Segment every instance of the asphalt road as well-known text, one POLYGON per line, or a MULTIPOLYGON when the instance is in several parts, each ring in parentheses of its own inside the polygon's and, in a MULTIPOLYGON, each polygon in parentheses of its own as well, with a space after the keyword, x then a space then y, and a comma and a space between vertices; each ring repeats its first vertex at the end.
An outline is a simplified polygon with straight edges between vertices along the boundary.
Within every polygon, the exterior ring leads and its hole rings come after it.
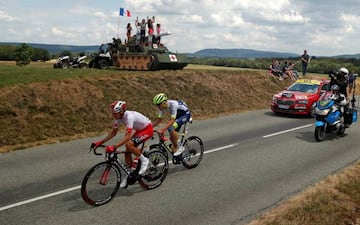
POLYGON ((257 216, 318 181, 326 176, 336 172, 358 160, 360 156, 357 139, 360 135, 359 124, 353 124, 346 132, 345 137, 330 137, 318 144, 314 138, 314 119, 277 116, 267 110, 260 110, 201 121, 194 121, 190 133, 202 137, 206 150, 203 160, 197 168, 188 170, 181 166, 171 165, 169 173, 164 183, 157 189, 146 191, 136 184, 121 192, 109 203, 103 206, 94 208, 86 204, 81 198, 79 186, 84 175, 91 166, 104 159, 88 153, 88 145, 99 138, 91 138, 21 150, 0 155, 0 223, 6 225, 34 224, 45 225, 52 224, 57 225, 110 224, 199 225, 222 225, 245 224, 257 216))

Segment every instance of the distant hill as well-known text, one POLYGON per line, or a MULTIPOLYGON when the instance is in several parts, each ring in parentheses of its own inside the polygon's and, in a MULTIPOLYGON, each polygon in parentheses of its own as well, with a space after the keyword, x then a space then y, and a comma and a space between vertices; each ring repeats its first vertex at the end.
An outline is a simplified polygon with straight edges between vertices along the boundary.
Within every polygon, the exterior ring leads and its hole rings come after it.
POLYGON ((299 54, 289 53, 277 52, 265 51, 261 51, 249 49, 220 49, 213 48, 209 49, 204 49, 196 52, 190 55, 190 56, 195 57, 210 57, 231 58, 284 58, 295 57, 299 57, 299 54))
MULTIPOLYGON (((194 53, 186 53, 188 57, 210 58, 208 57, 221 58, 275 58, 291 58, 301 56, 299 54, 284 52, 263 51, 250 49, 225 49, 213 48, 209 48, 198 51, 194 53)), ((93 53, 98 51, 100 45, 77 46, 73 45, 44 44, 34 43, 25 43, 34 48, 40 48, 48 50, 50 54, 58 54, 64 51, 69 51, 75 53, 93 53)), ((345 55, 329 56, 335 58, 360 58, 360 54, 343 54, 345 55)), ((0 42, 0 45, 15 45, 17 46, 23 43, 15 42, 0 42)))
MULTIPOLYGON (((55 54, 60 53, 64 51, 68 51, 76 53, 90 53, 97 52, 99 48, 100 45, 81 46, 69 45, 65 45, 47 44, 29 43, 25 43, 28 45, 34 48, 39 48, 48 50, 50 54, 55 54)), ((17 46, 23 43, 11 42, 0 42, 0 45, 13 45, 17 46)))
POLYGON ((341 55, 333 56, 333 58, 353 58, 360 59, 360 54, 343 54, 345 55, 341 55))

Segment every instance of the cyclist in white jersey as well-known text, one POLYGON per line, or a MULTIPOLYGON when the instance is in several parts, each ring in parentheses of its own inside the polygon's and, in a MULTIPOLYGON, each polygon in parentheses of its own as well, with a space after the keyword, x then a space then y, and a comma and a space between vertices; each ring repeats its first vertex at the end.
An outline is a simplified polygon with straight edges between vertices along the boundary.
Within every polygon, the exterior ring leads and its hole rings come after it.
MULTIPOLYGON (((105 150, 108 152, 113 152, 119 147, 125 144, 127 153, 125 155, 125 160, 128 167, 131 167, 132 159, 132 153, 139 157, 141 162, 141 167, 139 171, 139 175, 143 175, 145 172, 149 163, 149 159, 142 154, 140 149, 136 147, 153 136, 153 127, 151 121, 141 113, 134 111, 130 111, 126 110, 126 102, 122 101, 114 101, 110 106, 110 110, 114 118, 113 128, 111 132, 103 139, 94 143, 95 144, 95 148, 113 138, 117 133, 121 124, 125 124, 126 128, 125 136, 115 145, 107 146, 105 150), (133 129, 135 132, 132 134, 133 129)), ((126 186, 126 183, 122 182, 121 186, 126 186)), ((125 177, 125 181, 128 179, 125 177)))
POLYGON ((160 133, 164 133, 167 129, 170 134, 170 140, 172 143, 173 156, 179 156, 184 151, 184 147, 180 145, 179 140, 178 133, 182 125, 190 119, 191 115, 190 111, 186 103, 180 100, 168 100, 167 95, 163 93, 160 93, 153 97, 153 104, 157 105, 159 112, 157 120, 153 123, 153 127, 157 126, 162 122, 164 114, 167 112, 170 114, 170 120, 161 128, 156 131, 160 133))

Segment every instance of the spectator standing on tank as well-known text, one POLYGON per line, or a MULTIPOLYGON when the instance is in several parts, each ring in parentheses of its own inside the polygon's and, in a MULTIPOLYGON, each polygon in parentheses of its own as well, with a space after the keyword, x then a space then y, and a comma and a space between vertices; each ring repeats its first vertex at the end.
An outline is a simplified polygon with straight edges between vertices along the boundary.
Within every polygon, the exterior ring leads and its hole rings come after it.
POLYGON ((157 37, 156 38, 156 42, 159 46, 161 39, 160 35, 161 31, 161 26, 158 22, 158 24, 156 24, 156 33, 157 37))
POLYGON ((129 42, 131 37, 132 27, 130 23, 128 23, 126 28, 127 30, 127 42, 129 42))
POLYGON ((307 70, 307 66, 310 60, 310 56, 308 55, 307 50, 304 50, 304 52, 302 56, 301 55, 302 69, 302 74, 305 75, 306 75, 307 70))
POLYGON ((137 18, 135 22, 136 26, 140 27, 140 39, 141 43, 145 43, 146 25, 147 25, 145 19, 144 20, 143 18, 141 23, 138 22, 138 20, 137 18))
POLYGON ((155 17, 153 16, 152 18, 148 18, 147 24, 148 28, 148 41, 149 45, 152 44, 152 41, 154 33, 154 25, 153 25, 155 22, 155 17))

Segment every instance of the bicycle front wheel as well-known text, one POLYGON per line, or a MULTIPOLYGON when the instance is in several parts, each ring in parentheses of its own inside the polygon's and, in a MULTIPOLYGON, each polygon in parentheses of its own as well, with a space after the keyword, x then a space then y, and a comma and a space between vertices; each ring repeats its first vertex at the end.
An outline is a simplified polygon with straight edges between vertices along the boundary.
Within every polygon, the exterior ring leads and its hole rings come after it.
POLYGON ((167 173, 168 173, 169 165, 167 158, 163 152, 157 148, 153 149, 150 149, 146 154, 146 155, 150 161, 149 165, 150 165, 144 176, 140 176, 138 181, 142 186, 144 188, 148 190, 156 188, 160 186, 163 182, 166 177, 167 173))
POLYGON ((105 161, 98 164, 94 166, 87 172, 82 181, 81 188, 81 195, 84 201, 93 206, 99 206, 105 204, 110 201, 114 197, 118 190, 120 185, 121 179, 121 174, 119 169, 117 165, 109 161, 105 161))
POLYGON ((204 146, 203 142, 199 137, 195 136, 190 136, 192 137, 188 137, 184 142, 183 145, 185 149, 181 156, 182 158, 182 162, 183 166, 189 169, 196 168, 194 167, 198 166, 201 161, 203 157, 204 151, 204 146))

